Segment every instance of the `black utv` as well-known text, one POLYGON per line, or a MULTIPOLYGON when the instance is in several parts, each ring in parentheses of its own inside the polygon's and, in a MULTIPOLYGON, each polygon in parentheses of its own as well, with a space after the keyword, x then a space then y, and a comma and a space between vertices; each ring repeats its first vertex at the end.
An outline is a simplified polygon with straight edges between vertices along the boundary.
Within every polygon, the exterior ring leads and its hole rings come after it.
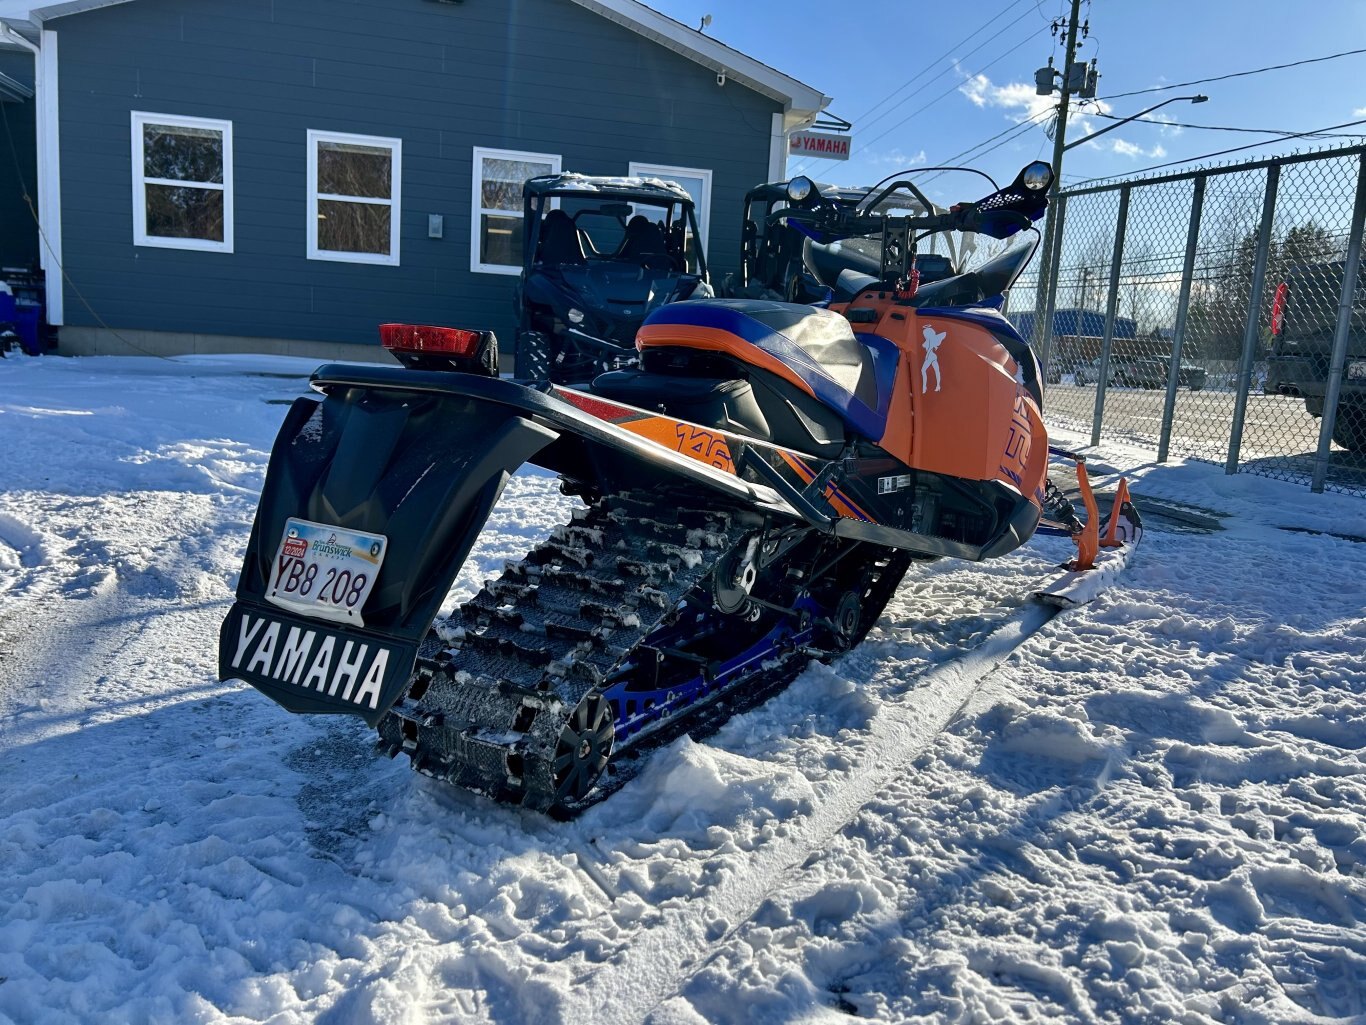
POLYGON ((635 334, 649 312, 667 302, 712 296, 691 196, 677 184, 657 179, 633 177, 590 177, 572 172, 531 178, 524 183, 523 268, 515 299, 520 316, 515 348, 514 376, 524 380, 548 380, 561 384, 581 383, 635 361, 635 334))
MULTIPOLYGON (((1331 364, 1345 265, 1342 261, 1296 266, 1277 290, 1272 313, 1272 344, 1267 364, 1266 392, 1301 397, 1310 416, 1322 418, 1332 369, 1331 364)), ((1366 266, 1359 273, 1353 296, 1344 364, 1341 371, 1340 394, 1332 438, 1342 447, 1357 453, 1366 453, 1366 266)))
MULTIPOLYGON (((816 272, 848 269, 856 273, 878 275, 881 263, 880 239, 845 239, 825 247, 800 217, 788 217, 788 212, 841 211, 850 215, 870 195, 871 188, 834 186, 798 176, 786 181, 762 184, 747 192, 743 212, 740 275, 728 278, 722 292, 734 298, 759 298, 798 303, 818 302, 832 297, 816 272)), ((922 284, 955 274, 951 257, 928 252, 916 254, 915 262, 922 284)))

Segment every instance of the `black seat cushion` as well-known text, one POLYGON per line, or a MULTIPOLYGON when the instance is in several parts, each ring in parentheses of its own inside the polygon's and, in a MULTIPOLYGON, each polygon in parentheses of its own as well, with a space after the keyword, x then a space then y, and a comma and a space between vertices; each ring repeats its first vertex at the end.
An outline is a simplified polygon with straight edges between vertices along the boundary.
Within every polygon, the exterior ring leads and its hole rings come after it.
POLYGON ((542 222, 536 256, 536 262, 551 265, 586 264, 586 258, 577 228, 568 214, 557 209, 548 212, 542 222))

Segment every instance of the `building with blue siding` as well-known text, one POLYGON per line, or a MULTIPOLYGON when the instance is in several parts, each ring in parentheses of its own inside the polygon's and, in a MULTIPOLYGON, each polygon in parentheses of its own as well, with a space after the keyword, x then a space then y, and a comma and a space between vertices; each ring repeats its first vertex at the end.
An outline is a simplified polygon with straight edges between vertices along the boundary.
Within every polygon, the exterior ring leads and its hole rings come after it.
MULTIPOLYGON (((1054 310, 1053 338, 1073 337, 1101 338, 1104 334, 1105 312, 1074 308, 1054 310)), ((1116 316, 1113 337, 1117 339, 1135 339, 1137 335, 1136 323, 1132 318, 1116 316)), ((1026 339, 1032 338, 1035 314, 1031 311, 1012 318, 1021 334, 1026 339)))
MULTIPOLYGON (((755 183, 783 178, 788 133, 808 125, 831 100, 816 90, 632 0, 171 0, 0 0, 0 57, 29 67, 9 77, 32 82, 32 145, 43 245, 37 246, 36 224, 12 225, 13 196, 0 193, 4 232, 28 239, 46 271, 48 320, 59 327, 59 351, 77 353, 268 351, 332 358, 379 355, 376 325, 392 321, 490 327, 510 347, 519 259, 522 179, 551 171, 671 177, 694 194, 713 281, 739 266, 742 196, 755 183)), ((0 192, 11 193, 15 183, 0 175, 0 192)))

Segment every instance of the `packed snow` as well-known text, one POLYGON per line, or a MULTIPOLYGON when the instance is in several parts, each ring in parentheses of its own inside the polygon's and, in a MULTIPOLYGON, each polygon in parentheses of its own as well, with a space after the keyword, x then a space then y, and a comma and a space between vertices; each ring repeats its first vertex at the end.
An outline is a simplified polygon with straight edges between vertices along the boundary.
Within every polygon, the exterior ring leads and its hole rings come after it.
MULTIPOLYGON (((266 357, 96 358, 0 360, 0 1023, 66 1023, 645 1023, 902 1021, 965 1022, 1331 1022, 1366 1019, 1366 502, 1192 463, 1153 464, 1145 451, 1103 445, 1089 465, 1104 487, 1125 471, 1149 511, 1145 541, 1131 564, 1094 603, 1052 617, 1024 596, 1068 551, 1050 538, 984 566, 942 561, 914 569, 864 645, 829 667, 812 664, 787 690, 700 740, 684 738, 653 753, 636 779, 571 824, 559 823, 435 784, 378 753, 360 720, 292 716, 246 685, 216 680, 216 633, 230 602, 274 433, 312 364, 266 357)), ((566 519, 571 505, 552 477, 530 468, 513 479, 447 603, 451 606, 566 519)))

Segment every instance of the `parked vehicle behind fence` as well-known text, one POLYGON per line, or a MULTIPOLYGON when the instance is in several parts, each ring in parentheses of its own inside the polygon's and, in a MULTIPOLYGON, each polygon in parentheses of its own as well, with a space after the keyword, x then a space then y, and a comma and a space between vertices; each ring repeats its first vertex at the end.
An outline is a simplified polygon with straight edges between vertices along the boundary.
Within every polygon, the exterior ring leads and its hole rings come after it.
MULTIPOLYGON (((1323 416, 1345 264, 1340 261, 1296 267, 1274 293, 1272 313, 1272 345, 1264 391, 1302 397, 1307 412, 1316 419, 1323 416)), ((1333 441, 1354 452, 1366 452, 1366 283, 1360 274, 1354 291, 1333 441)))

